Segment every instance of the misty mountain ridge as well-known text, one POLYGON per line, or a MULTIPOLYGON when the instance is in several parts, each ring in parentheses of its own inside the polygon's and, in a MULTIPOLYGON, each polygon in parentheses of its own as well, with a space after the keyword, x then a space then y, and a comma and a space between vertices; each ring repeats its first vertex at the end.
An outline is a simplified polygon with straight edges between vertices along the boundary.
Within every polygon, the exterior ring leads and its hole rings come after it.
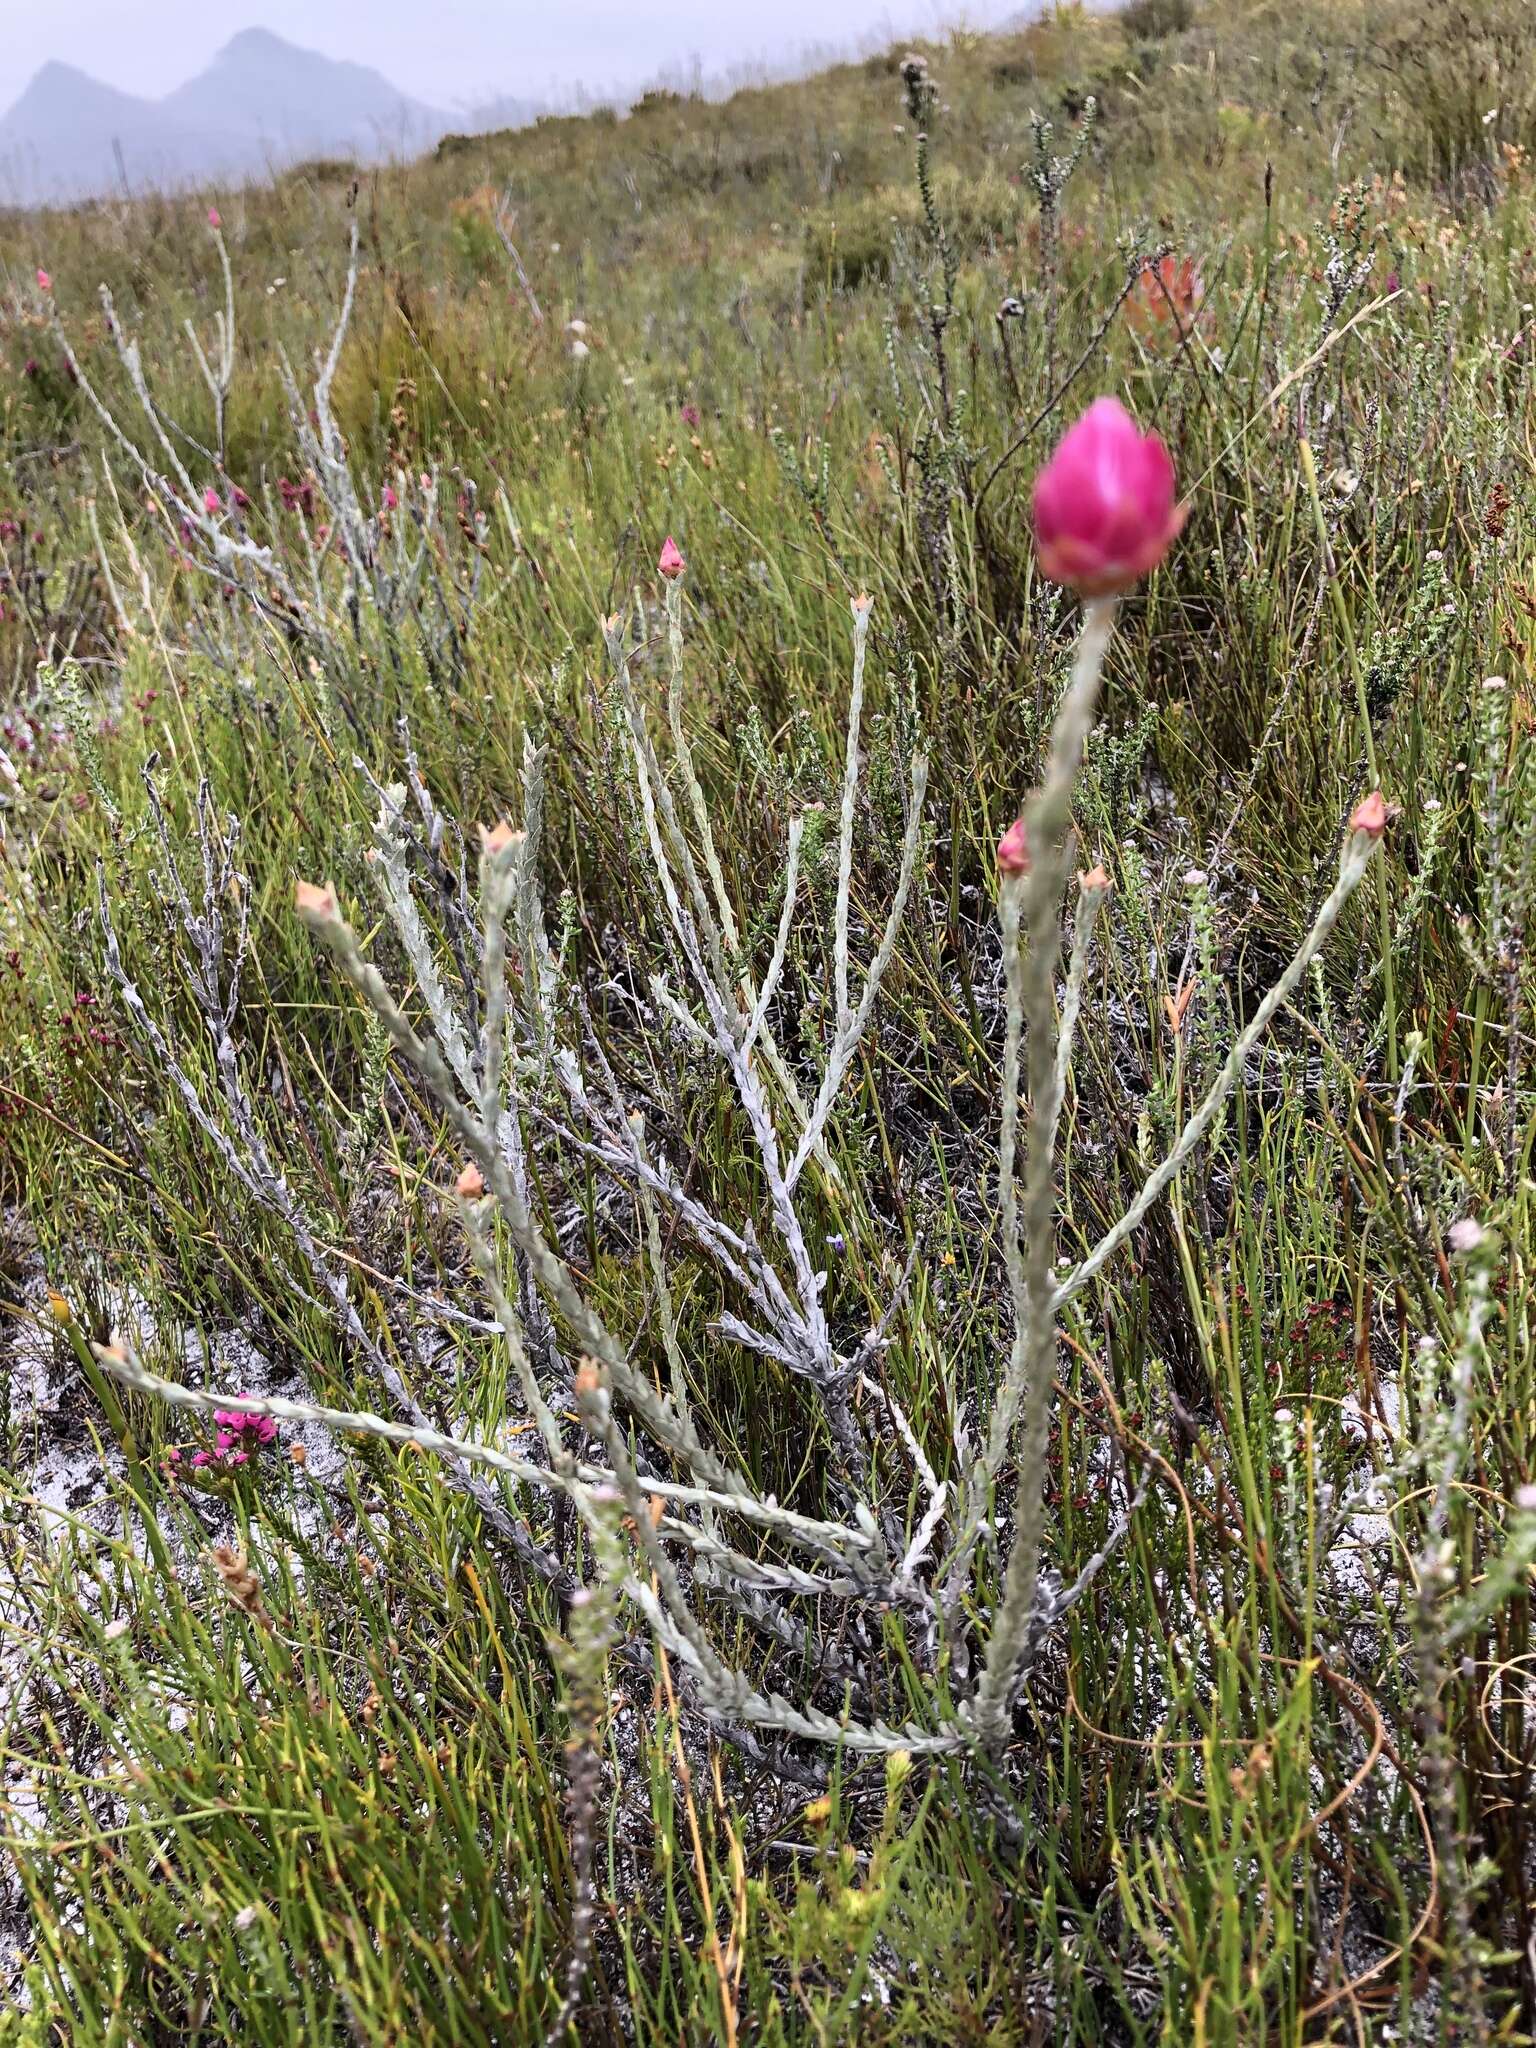
POLYGON ((56 61, 44 65, 0 122, 0 204, 61 204, 113 192, 171 188, 225 179, 244 180, 306 157, 326 155, 364 161, 418 153, 463 122, 407 95, 370 67, 298 48, 270 31, 254 27, 237 34, 200 73, 161 99, 142 98, 105 85, 74 65, 56 61))

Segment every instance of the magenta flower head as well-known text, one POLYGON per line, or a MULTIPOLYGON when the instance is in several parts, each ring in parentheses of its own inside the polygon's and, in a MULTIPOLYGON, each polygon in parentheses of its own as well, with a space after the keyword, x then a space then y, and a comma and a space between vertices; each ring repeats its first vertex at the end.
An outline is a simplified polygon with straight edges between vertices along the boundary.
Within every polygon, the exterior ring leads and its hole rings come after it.
POLYGON ((220 212, 216 206, 209 206, 207 214, 208 223, 211 229, 218 230, 222 225, 220 212))
POLYGON ((685 559, 672 536, 668 535, 661 550, 658 562, 659 573, 669 581, 674 581, 683 575, 686 566, 685 559))
POLYGON ((392 485, 385 484, 382 495, 382 503, 385 509, 391 511, 397 508, 399 503, 398 494, 392 485))
POLYGON ((204 507, 206 512, 211 515, 217 515, 222 509, 222 503, 218 492, 211 486, 204 491, 204 507))
POLYGON ((46 269, 39 267, 36 273, 36 279, 39 289, 44 292, 51 292, 52 284, 51 276, 46 269))
POLYGON ((238 1448, 243 1444, 267 1445, 275 1440, 278 1432, 276 1421, 272 1417, 231 1410, 215 1410, 215 1421, 221 1426, 217 1438, 219 1452, 228 1452, 238 1448))
POLYGON ((1187 510, 1176 502, 1173 464, 1161 439, 1155 433, 1143 435, 1126 409, 1113 397, 1100 397, 1069 429, 1036 479, 1033 496, 1034 537, 1042 571, 1051 581, 1071 586, 1090 598, 1128 589, 1162 560, 1183 526, 1187 510))

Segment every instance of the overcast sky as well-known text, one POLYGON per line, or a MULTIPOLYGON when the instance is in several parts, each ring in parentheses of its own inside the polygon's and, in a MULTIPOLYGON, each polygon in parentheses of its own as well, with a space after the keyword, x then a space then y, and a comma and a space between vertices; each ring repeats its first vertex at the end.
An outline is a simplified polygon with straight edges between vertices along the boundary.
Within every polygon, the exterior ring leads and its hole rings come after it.
POLYGON ((195 73, 242 27, 263 26, 305 47, 372 64, 405 91, 449 109, 502 94, 558 100, 583 87, 592 98, 690 66, 696 58, 709 78, 765 61, 776 68, 865 45, 872 39, 965 24, 989 28, 1019 15, 1026 0, 238 0, 231 11, 203 0, 0 0, 0 112, 15 99, 38 67, 51 58, 71 62, 118 88, 156 97, 195 73))

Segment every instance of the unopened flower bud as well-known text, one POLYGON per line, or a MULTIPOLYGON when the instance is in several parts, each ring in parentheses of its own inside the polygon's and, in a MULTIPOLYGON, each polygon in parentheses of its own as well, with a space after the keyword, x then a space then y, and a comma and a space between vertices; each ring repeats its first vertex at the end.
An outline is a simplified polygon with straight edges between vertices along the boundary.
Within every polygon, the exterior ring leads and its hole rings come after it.
POLYGON ((299 879, 295 886, 295 907, 299 916, 308 924, 319 925, 338 922, 340 918, 340 907, 333 884, 316 885, 299 879))
POLYGON ((1371 792, 1357 805, 1350 818, 1350 829, 1352 833, 1364 833, 1377 840, 1384 834, 1387 821, 1387 808, 1382 792, 1378 789, 1371 792))
POLYGON ((1080 891, 1084 894, 1102 894, 1112 888, 1111 879, 1106 869, 1099 863, 1090 869, 1079 873, 1078 880, 1080 891))
POLYGON ((1173 465, 1163 442, 1156 434, 1143 434, 1117 398, 1100 397, 1065 434, 1034 483, 1033 516, 1037 554, 1045 576, 1091 597, 1123 591, 1162 561, 1183 527, 1187 509, 1177 503, 1173 465))
POLYGON ((1016 876, 1028 875, 1031 867, 1031 857, 1024 817, 1019 816, 1002 836, 997 846, 997 862, 999 870, 1003 875, 1016 876))
POLYGON ((485 854, 493 858, 525 836, 505 820, 499 820, 495 825, 488 827, 481 825, 480 830, 482 847, 485 854))
POLYGON ((672 536, 668 535, 661 550, 658 562, 659 573, 668 581, 675 581, 683 575, 686 566, 685 559, 672 536))
POLYGON ((469 1200, 479 1199, 485 1192, 484 1180, 479 1168, 471 1162, 466 1164, 458 1176, 455 1185, 456 1192, 462 1199, 469 1200))

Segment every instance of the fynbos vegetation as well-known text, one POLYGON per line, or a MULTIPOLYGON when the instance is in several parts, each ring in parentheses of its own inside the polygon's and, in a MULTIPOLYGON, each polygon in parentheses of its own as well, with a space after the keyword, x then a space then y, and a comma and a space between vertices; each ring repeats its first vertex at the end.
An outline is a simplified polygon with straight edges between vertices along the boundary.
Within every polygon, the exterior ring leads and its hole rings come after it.
POLYGON ((1536 1528, 1528 922, 1535 907, 1532 28, 1515 6, 1336 5, 1138 4, 1116 18, 1062 8, 1016 36, 956 37, 717 104, 655 92, 629 113, 468 140, 367 180, 318 164, 261 189, 0 219, 0 1176, 4 1197, 0 1612, 0 2043, 1473 2042, 1530 2039, 1536 2014, 1530 1607, 1536 1528))

